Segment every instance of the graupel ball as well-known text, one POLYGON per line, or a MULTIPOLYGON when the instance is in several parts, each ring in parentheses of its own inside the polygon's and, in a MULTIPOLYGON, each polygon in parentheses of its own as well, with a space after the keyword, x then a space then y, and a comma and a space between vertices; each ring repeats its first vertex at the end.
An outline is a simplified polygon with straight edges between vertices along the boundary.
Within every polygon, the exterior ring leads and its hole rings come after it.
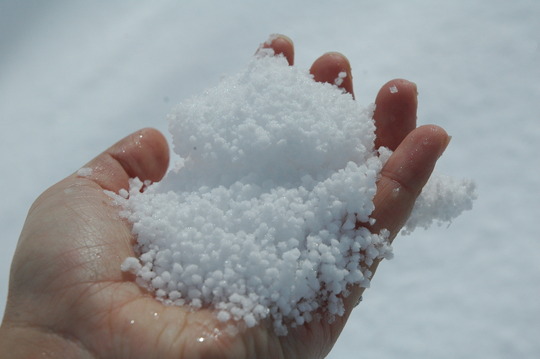
MULTIPOLYGON (((364 108, 334 85, 315 82, 308 71, 289 66, 282 56, 257 56, 240 73, 223 79, 217 86, 178 105, 168 117, 175 150, 182 160, 160 183, 144 184, 137 179, 131 179, 129 191, 114 196, 122 208, 122 215, 132 223, 137 257, 126 259, 121 269, 137 274, 138 282, 166 304, 214 309, 219 321, 240 321, 250 328, 269 317, 277 334, 286 334, 288 328, 311 321, 315 312, 326 315, 328 320, 344 314, 343 300, 349 285, 369 286, 371 274, 367 268, 378 258, 390 258, 392 254, 387 231, 372 233, 356 224, 369 222, 379 173, 389 153, 382 157, 373 147, 374 140, 373 105, 364 108)), ((423 208, 439 203, 443 205, 440 211, 420 211, 414 222, 427 226, 433 219, 433 212, 446 221, 450 200, 440 201, 441 195, 454 200, 457 192, 450 187, 445 193, 439 191, 422 203, 423 208)), ((470 193, 462 191, 463 207, 467 206, 470 193)))

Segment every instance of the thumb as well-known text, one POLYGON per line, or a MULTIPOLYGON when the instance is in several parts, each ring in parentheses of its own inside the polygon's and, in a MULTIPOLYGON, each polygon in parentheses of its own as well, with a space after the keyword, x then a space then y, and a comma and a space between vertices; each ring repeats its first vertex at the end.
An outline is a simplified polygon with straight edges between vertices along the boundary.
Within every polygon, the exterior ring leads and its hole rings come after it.
POLYGON ((158 181, 162 179, 168 167, 169 159, 169 150, 166 139, 158 130, 147 128, 138 131, 124 138, 115 144, 85 165, 85 168, 90 168, 89 175, 85 177, 92 180, 105 190, 117 192, 121 189, 128 188, 128 182, 129 178, 137 177, 142 180, 158 181))

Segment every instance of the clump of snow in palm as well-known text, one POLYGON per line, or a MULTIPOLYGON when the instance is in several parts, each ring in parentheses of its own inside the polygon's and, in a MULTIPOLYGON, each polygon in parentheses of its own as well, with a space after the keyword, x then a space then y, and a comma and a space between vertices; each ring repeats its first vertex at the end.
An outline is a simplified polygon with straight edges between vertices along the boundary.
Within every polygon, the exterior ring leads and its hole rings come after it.
MULTIPOLYGON (((271 320, 277 333, 285 334, 288 326, 301 325, 312 320, 315 312, 324 313, 329 319, 344 314, 343 299, 349 285, 369 286, 371 274, 368 268, 374 260, 392 257, 387 231, 372 233, 356 224, 370 222, 377 179, 384 161, 373 148, 374 138, 373 107, 364 108, 334 85, 314 82, 308 71, 289 66, 282 56, 267 56, 263 50, 242 72, 227 78, 203 94, 180 104, 168 117, 175 151, 182 159, 180 165, 159 183, 144 184, 137 179, 131 180, 129 192, 114 196, 123 207, 122 214, 133 224, 138 258, 127 258, 121 269, 137 274, 139 283, 155 293, 157 298, 168 304, 213 308, 220 321, 242 321, 250 328, 266 317, 271 320)), ((443 199, 454 194, 452 184, 445 192, 436 192, 434 205, 441 204, 438 211, 420 211, 415 221, 422 225, 431 221, 434 215, 443 220, 450 220, 470 204, 470 192, 457 194, 468 205, 455 208, 443 199)))

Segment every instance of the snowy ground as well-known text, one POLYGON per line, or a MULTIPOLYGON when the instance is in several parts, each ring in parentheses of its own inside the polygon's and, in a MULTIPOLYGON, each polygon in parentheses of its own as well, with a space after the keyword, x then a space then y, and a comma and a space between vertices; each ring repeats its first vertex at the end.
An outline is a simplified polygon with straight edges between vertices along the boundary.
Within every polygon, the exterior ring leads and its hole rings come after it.
POLYGON ((419 124, 435 123, 445 127, 454 138, 436 170, 458 177, 468 177, 477 181, 479 197, 472 212, 467 212, 448 228, 435 228, 395 240, 395 259, 382 265, 363 303, 357 308, 329 358, 527 358, 540 357, 540 238, 532 222, 540 218, 539 164, 540 140, 540 1, 336 1, 332 2, 294 1, 273 1, 260 5, 238 1, 168 1, 140 3, 113 1, 94 6, 79 1, 0 1, 0 162, 3 199, 0 203, 0 225, 4 231, 0 261, 0 306, 4 307, 11 259, 27 210, 36 196, 50 185, 74 171, 106 147, 136 129, 150 125, 167 133, 164 117, 173 104, 216 83, 222 75, 242 68, 257 47, 270 33, 281 32, 295 40, 298 66, 306 67, 323 52, 333 50, 345 53, 352 63, 357 100, 365 104, 373 100, 379 86, 391 78, 402 77, 415 81, 420 89, 419 124))

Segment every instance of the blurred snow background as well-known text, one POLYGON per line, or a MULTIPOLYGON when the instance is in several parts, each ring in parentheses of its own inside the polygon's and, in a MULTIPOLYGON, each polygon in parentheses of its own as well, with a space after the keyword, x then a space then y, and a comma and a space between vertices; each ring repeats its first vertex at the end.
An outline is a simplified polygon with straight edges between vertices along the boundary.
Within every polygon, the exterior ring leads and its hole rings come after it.
POLYGON ((115 141, 142 127, 151 126, 167 133, 166 114, 174 104, 215 84, 223 74, 232 73, 244 66, 260 42, 277 31, 294 39, 298 65, 306 68, 325 51, 341 51, 351 60, 357 100, 365 104, 372 102, 379 87, 390 78, 401 77, 417 82, 419 90, 419 124, 435 123, 444 127, 454 138, 436 170, 457 177, 468 177, 477 181, 479 197, 472 212, 467 212, 448 227, 421 230, 395 241, 395 259, 382 265, 362 304, 356 309, 329 358, 540 358, 540 236, 533 222, 540 220, 539 161, 540 139, 540 1, 359 1, 275 1, 270 2, 214 1, 97 2, 0 0, 0 162, 3 197, 0 203, 0 225, 3 230, 0 264, 0 308, 5 306, 10 261, 29 206, 44 189, 74 171, 115 141))

